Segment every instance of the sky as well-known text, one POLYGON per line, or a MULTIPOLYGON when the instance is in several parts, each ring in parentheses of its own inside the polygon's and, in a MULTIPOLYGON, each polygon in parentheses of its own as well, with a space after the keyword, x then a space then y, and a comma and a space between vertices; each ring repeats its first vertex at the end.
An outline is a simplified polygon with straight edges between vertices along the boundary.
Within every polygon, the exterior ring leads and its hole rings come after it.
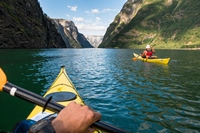
POLYGON ((78 29, 79 33, 81 33, 85 35, 104 35, 106 31, 106 30, 113 21, 115 17, 121 10, 123 6, 127 1, 128 0, 38 0, 43 11, 48 17, 56 19, 64 19, 73 21, 75 25, 78 29))

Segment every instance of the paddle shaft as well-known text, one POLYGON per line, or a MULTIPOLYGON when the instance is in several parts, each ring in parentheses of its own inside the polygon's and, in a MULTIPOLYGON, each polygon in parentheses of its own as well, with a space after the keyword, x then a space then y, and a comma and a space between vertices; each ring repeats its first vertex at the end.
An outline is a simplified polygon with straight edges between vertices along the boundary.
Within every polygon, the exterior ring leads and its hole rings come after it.
MULTIPOLYGON (((44 107, 48 99, 46 99, 43 97, 39 95, 22 88, 15 85, 11 83, 7 82, 3 87, 2 91, 3 91, 10 94, 10 95, 18 97, 22 99, 30 102, 42 107, 44 107)), ((91 125, 101 130, 108 131, 106 132, 121 133, 128 133, 128 132, 116 127, 101 121, 98 121, 94 123, 91 125)), ((53 101, 49 101, 46 107, 46 109, 48 109, 54 112, 58 113, 66 106, 64 106, 53 101)))

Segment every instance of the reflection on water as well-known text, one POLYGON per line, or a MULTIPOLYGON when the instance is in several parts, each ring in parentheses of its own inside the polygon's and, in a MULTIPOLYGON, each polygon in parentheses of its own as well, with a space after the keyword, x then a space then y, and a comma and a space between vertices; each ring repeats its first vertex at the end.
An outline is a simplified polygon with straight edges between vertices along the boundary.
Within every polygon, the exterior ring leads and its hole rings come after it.
MULTIPOLYGON (((200 131, 200 93, 199 89, 200 83, 200 60, 197 59, 199 51, 162 50, 157 50, 157 56, 162 57, 170 57, 171 59, 168 65, 143 62, 138 60, 135 61, 131 60, 133 51, 140 54, 141 50, 119 49, 44 49, 42 50, 31 50, 25 52, 26 56, 17 54, 24 52, 18 51, 12 55, 15 56, 14 60, 5 53, 0 53, 5 58, 1 59, 6 63, 1 62, 0 65, 8 72, 14 73, 18 75, 22 73, 23 80, 12 78, 12 80, 24 86, 32 84, 31 90, 40 94, 43 95, 51 84, 59 71, 60 66, 65 65, 68 75, 77 88, 80 94, 87 104, 96 110, 102 113, 102 120, 124 129, 134 132, 196 132, 200 131), (25 60, 21 60, 22 56, 25 60)), ((0 124, 0 129, 3 128, 0 124)))

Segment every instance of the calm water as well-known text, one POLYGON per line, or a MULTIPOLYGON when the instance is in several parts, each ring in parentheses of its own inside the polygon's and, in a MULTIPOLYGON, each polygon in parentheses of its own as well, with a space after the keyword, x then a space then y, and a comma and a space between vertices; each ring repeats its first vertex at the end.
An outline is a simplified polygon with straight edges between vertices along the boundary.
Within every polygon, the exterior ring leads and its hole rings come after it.
MULTIPOLYGON (((123 49, 45 49, 41 50, 0 50, 0 67, 4 70, 8 77, 8 81, 39 94, 42 96, 49 87, 60 70, 60 66, 65 65, 69 76, 87 105, 102 113, 102 120, 121 128, 133 132, 158 132, 162 133, 169 132, 200 132, 200 68, 199 51, 169 50, 157 50, 156 55, 160 57, 172 57, 168 65, 157 64, 131 60, 133 52, 139 53, 143 50, 123 49)), ((11 131, 14 124, 19 121, 25 119, 34 106, 33 104, 24 101, 1 92, 0 95, 0 130, 7 131, 11 131)))

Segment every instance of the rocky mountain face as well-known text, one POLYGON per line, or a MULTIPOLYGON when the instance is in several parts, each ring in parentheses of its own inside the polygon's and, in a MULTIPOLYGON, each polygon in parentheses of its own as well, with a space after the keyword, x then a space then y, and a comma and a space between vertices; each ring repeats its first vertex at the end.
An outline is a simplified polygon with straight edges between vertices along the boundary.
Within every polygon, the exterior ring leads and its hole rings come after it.
POLYGON ((140 8, 141 6, 142 0, 128 0, 124 5, 122 9, 119 14, 118 13, 114 20, 109 26, 110 27, 108 27, 101 44, 99 46, 100 48, 109 47, 113 47, 109 45, 110 42, 115 40, 112 39, 128 24, 134 17, 137 13, 137 12, 140 8))
POLYGON ((85 35, 86 39, 90 42, 93 47, 97 48, 99 46, 103 39, 103 36, 101 35, 85 35))
POLYGON ((128 0, 124 5, 120 12, 115 18, 108 28, 102 42, 99 47, 102 48, 145 48, 145 44, 150 44, 157 48, 195 48, 200 47, 200 11, 200 1, 198 0, 137 0, 128 0))
POLYGON ((1 0, 0 3, 0 48, 63 48, 67 47, 61 36, 57 31, 57 30, 53 24, 51 23, 51 19, 48 18, 47 15, 44 15, 42 10, 37 0, 1 0))
POLYGON ((69 20, 59 19, 52 19, 52 23, 54 23, 59 33, 60 33, 68 48, 93 48, 93 46, 88 41, 83 34, 79 33, 77 28, 73 22, 69 20))

